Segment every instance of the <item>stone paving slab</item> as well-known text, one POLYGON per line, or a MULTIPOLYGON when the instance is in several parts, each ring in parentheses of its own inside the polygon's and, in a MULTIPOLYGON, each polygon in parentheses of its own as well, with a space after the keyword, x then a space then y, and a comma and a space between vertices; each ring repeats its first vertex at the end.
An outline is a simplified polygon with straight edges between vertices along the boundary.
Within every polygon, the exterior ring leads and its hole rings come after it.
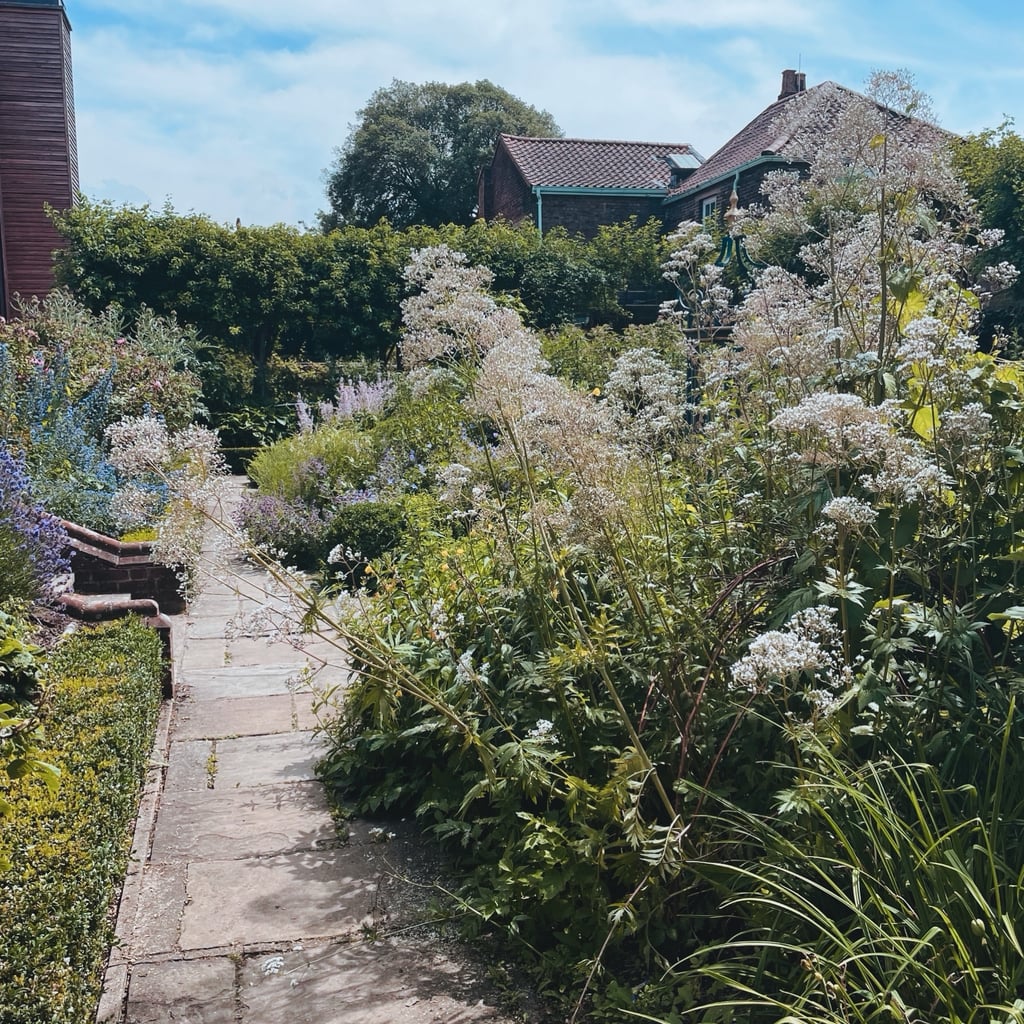
POLYGON ((230 664, 240 666, 258 666, 270 663, 283 665, 294 664, 298 666, 306 665, 308 658, 304 651, 286 642, 264 638, 239 637, 228 640, 226 654, 230 664))
POLYGON ((222 740, 217 742, 217 766, 214 789, 221 790, 239 787, 274 785, 285 782, 297 782, 316 779, 314 766, 324 752, 324 744, 310 732, 295 733, 222 740))
POLYGON ((291 733, 218 740, 190 740, 171 743, 164 794, 183 793, 194 791, 244 789, 290 782, 310 781, 315 778, 314 766, 323 749, 310 732, 291 733))
POLYGON ((225 738, 230 736, 259 735, 315 729, 317 721, 312 709, 313 695, 308 693, 290 693, 258 697, 217 699, 204 701, 178 700, 175 712, 175 738, 179 740, 225 738))
POLYGON ((181 672, 185 674, 197 671, 215 670, 233 667, 227 657, 227 642, 223 635, 207 638, 190 639, 186 642, 182 657, 181 672))
POLYGON ((374 854, 363 847, 341 847, 320 851, 309 851, 258 859, 195 862, 189 863, 186 900, 180 938, 181 950, 199 950, 231 945, 245 945, 332 938, 358 933, 366 916, 372 912, 378 888, 379 871, 375 871, 374 854))
POLYGON ((206 589, 190 604, 186 616, 190 627, 215 628, 223 632, 226 625, 225 620, 238 614, 240 607, 240 599, 232 590, 225 588, 217 592, 211 589, 206 589))
POLYGON ((224 668, 260 668, 277 667, 292 671, 305 665, 309 659, 304 653, 289 644, 280 642, 269 642, 265 639, 243 638, 231 641, 223 636, 186 640, 181 669, 184 674, 197 670, 216 670, 224 668))
POLYGON ((500 1022, 508 1019, 483 1001, 477 972, 458 967, 444 952, 419 944, 410 946, 386 941, 292 951, 246 959, 241 972, 240 997, 243 1024, 410 1024, 429 1021, 462 1024, 479 1021, 500 1022))
POLYGON ((125 951, 131 956, 153 957, 158 955, 173 954, 177 951, 182 913, 186 902, 186 864, 181 862, 174 864, 150 864, 146 867, 134 915, 131 934, 125 941, 125 951))
POLYGON ((214 765, 215 744, 213 740, 197 740, 193 741, 172 741, 168 758, 168 767, 165 779, 165 800, 168 793, 203 790, 209 788, 212 781, 211 776, 214 765))
POLYGON ((181 669, 177 677, 179 687, 184 694, 195 700, 213 700, 222 698, 273 695, 291 692, 295 688, 291 678, 300 671, 293 666, 272 665, 248 668, 224 667, 217 669, 181 669))
POLYGON ((262 856, 319 848, 337 841, 337 833, 322 786, 316 781, 251 789, 177 793, 165 797, 153 843, 151 858, 154 864, 222 858, 226 849, 239 858, 262 856))
POLYGON ((136 965, 130 980, 127 1024, 169 1024, 174 1021, 183 1024, 236 1024, 236 965, 228 957, 210 960, 136 965))

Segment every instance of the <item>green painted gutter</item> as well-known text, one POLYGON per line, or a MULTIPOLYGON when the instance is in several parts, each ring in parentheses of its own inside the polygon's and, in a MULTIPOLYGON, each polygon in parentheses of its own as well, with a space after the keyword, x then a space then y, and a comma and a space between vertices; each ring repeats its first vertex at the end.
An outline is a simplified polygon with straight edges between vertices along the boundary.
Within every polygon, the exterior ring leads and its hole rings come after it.
POLYGON ((794 162, 776 154, 761 155, 737 167, 732 168, 713 178, 703 182, 697 187, 665 197, 662 205, 668 205, 689 198, 730 178, 734 178, 745 171, 764 164, 774 163, 781 165, 793 165, 794 162))

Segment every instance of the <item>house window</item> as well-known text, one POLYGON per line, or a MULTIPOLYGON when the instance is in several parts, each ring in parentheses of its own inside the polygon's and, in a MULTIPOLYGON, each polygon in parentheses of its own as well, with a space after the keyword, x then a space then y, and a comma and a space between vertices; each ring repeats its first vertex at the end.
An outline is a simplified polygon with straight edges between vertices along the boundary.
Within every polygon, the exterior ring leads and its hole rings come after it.
POLYGON ((707 198, 702 201, 702 220, 706 220, 710 217, 714 217, 717 213, 718 203, 717 196, 711 198, 707 198))

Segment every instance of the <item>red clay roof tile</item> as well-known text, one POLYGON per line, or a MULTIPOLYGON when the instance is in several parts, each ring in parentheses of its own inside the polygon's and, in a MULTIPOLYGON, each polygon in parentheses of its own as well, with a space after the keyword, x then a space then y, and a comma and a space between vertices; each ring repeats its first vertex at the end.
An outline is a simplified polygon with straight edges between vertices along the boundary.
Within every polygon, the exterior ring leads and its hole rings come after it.
POLYGON ((698 163, 702 159, 689 144, 593 140, 568 138, 539 138, 501 134, 499 144, 504 146, 529 186, 600 188, 668 189, 672 178, 672 170, 666 160, 669 155, 676 154, 692 158, 698 163))

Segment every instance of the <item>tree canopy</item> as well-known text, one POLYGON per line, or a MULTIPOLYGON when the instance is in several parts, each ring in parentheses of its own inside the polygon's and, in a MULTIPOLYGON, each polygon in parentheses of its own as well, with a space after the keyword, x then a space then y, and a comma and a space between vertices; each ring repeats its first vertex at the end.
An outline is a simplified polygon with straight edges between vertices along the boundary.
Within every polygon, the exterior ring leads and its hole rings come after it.
POLYGON ((453 85, 436 82, 418 84, 394 79, 389 87, 378 89, 358 114, 359 118, 326 174, 329 209, 319 214, 325 230, 345 224, 369 227, 383 218, 399 229, 416 224, 436 226, 446 223, 469 223, 476 207, 476 178, 479 168, 489 159, 497 135, 502 132, 548 137, 562 135, 550 113, 540 111, 487 80, 453 85))
MULTIPOLYGON (((984 226, 1004 231, 1001 245, 990 254, 989 263, 1004 260, 1024 269, 1024 139, 1007 123, 995 129, 968 136, 956 147, 954 156, 957 169, 977 202, 984 226)), ((1014 286, 998 296, 989 316, 989 329, 994 326, 1024 335, 1024 278, 1018 278, 1014 286)))

